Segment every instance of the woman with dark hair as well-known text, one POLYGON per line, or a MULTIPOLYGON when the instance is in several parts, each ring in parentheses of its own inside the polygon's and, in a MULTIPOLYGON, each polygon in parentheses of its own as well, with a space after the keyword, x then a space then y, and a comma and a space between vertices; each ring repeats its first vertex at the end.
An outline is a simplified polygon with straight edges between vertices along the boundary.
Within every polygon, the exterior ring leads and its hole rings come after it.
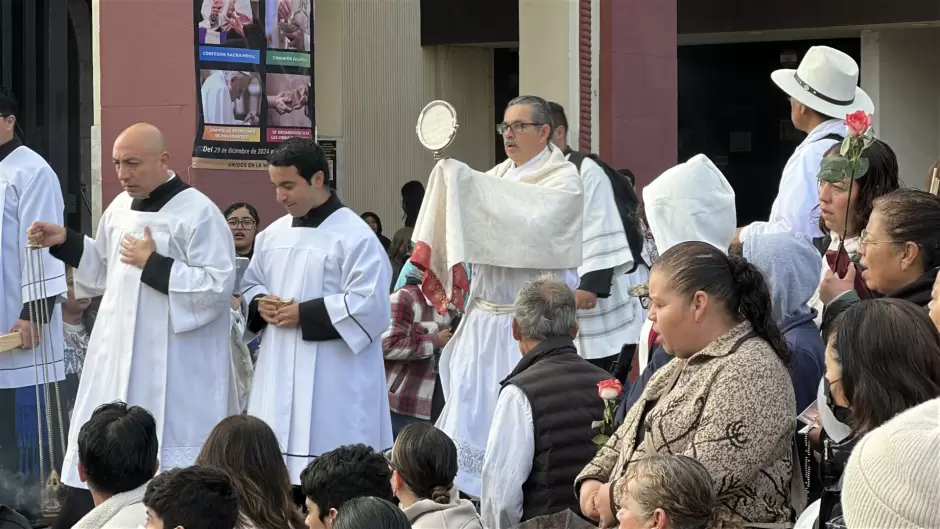
POLYGON ((412 526, 403 512, 389 501, 379 498, 368 496, 354 498, 344 503, 333 524, 333 529, 410 529, 412 526))
MULTIPOLYGON (((841 275, 851 262, 857 264, 861 256, 858 252, 860 235, 871 217, 874 200, 900 188, 899 171, 896 155, 889 145, 880 140, 876 140, 861 154, 869 163, 868 172, 856 181, 847 178, 837 182, 818 180, 820 220, 819 227, 826 235, 813 241, 817 248, 825 257, 822 263, 820 282, 824 280, 827 273, 838 265, 841 275)), ((824 306, 818 289, 809 305, 818 312, 817 324, 821 323, 824 306)), ((841 144, 837 144, 826 153, 826 157, 839 155, 841 144)), ((867 298, 867 289, 859 277, 856 285, 867 298)))
POLYGON ((425 190, 424 185, 418 181, 409 181, 401 187, 404 227, 396 231, 388 248, 389 255, 393 270, 393 278, 397 278, 401 269, 412 253, 412 244, 411 239, 414 227, 424 198, 425 190))
MULTIPOLYGON (((890 298, 904 299, 926 309, 931 299, 931 292, 940 263, 940 197, 915 189, 901 189, 875 199, 867 227, 861 233, 859 248, 862 279, 870 290, 890 298)), ((861 300, 854 286, 857 271, 850 266, 843 278, 829 271, 820 288, 820 297, 826 304, 822 328, 824 339, 837 316, 861 300)))
POLYGON ((237 256, 251 258, 253 254, 255 237, 257 235, 260 223, 260 217, 255 207, 245 202, 239 202, 231 205, 225 209, 224 214, 229 227, 232 232, 237 256))
POLYGON ((468 500, 461 500, 453 483, 458 467, 456 445, 446 434, 432 425, 424 423, 415 423, 404 427, 400 432, 392 449, 386 454, 392 474, 391 483, 392 489, 410 523, 417 529, 482 529, 482 524, 473 504, 468 500))
POLYGON ((293 494, 287 468, 276 437, 272 429, 263 420, 247 415, 233 415, 223 420, 213 428, 196 461, 197 465, 218 467, 230 475, 236 492, 241 516, 238 529, 306 529, 303 516, 293 503, 293 494))
POLYGON ((802 483, 794 466, 793 443, 795 411, 794 392, 787 368, 792 360, 784 337, 773 319, 769 289, 758 268, 738 257, 727 256, 714 246, 701 242, 682 242, 664 252, 651 270, 649 286, 649 317, 664 349, 675 358, 656 372, 618 430, 576 480, 582 511, 587 517, 612 525, 627 473, 639 461, 650 455, 684 454, 695 458, 706 468, 716 485, 717 500, 714 523, 729 526, 755 524, 789 524, 802 507, 802 483))
MULTIPOLYGON (((826 352, 825 399, 818 404, 827 407, 837 420, 849 427, 851 434, 837 443, 824 432, 821 452, 823 492, 819 502, 816 527, 844 526, 841 504, 842 475, 854 446, 865 435, 903 411, 940 396, 940 335, 925 312, 915 304, 897 299, 876 299, 857 304, 846 310, 839 318, 828 342, 826 352)), ((814 504, 805 516, 811 517, 817 510, 814 504)))
POLYGON ((390 243, 390 240, 382 234, 383 229, 381 221, 378 215, 373 212, 366 212, 361 215, 361 217, 370 227, 376 234, 385 250, 388 251, 390 243))

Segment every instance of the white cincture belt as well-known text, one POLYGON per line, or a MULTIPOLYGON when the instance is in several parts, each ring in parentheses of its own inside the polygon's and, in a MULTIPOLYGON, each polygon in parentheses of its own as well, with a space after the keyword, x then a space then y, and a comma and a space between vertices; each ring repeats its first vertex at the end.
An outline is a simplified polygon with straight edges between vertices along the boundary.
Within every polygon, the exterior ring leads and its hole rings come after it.
POLYGON ((494 315, 511 315, 514 311, 513 305, 509 304, 501 304, 495 303, 478 298, 473 298, 472 304, 478 306, 482 309, 494 315))

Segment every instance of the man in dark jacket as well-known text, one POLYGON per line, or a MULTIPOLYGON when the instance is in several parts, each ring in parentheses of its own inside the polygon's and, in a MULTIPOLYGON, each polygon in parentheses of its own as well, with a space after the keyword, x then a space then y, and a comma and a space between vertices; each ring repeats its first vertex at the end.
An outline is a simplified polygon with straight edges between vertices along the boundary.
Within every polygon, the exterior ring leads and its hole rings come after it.
POLYGON ((547 276, 528 283, 521 288, 515 301, 512 331, 523 357, 510 375, 502 382, 483 464, 483 490, 481 515, 484 527, 491 529, 506 529, 523 521, 569 509, 580 513, 579 503, 570 486, 579 472, 596 455, 597 447, 593 442, 592 422, 602 418, 604 405, 598 393, 598 382, 611 378, 610 374, 580 357, 572 341, 578 333, 576 294, 560 280, 547 276))

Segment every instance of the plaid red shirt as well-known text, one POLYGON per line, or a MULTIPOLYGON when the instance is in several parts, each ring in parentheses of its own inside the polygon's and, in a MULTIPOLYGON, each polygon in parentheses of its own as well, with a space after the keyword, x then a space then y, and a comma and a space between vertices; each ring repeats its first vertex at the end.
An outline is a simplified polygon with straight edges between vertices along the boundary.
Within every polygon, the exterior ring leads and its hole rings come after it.
POLYGON ((382 336, 390 410, 395 413, 430 420, 436 374, 435 369, 436 332, 449 328, 451 314, 441 315, 429 304, 417 285, 408 284, 391 294, 391 325, 382 336))

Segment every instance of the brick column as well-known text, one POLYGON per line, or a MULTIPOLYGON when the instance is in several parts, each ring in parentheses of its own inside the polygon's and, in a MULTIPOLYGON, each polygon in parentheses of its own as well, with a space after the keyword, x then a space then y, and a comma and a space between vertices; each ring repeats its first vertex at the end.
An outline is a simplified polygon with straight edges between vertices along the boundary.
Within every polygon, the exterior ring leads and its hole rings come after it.
POLYGON ((666 169, 677 163, 678 114, 677 109, 677 0, 601 0, 599 71, 599 122, 601 156, 616 168, 629 168, 635 173, 638 187, 644 186, 666 169))

